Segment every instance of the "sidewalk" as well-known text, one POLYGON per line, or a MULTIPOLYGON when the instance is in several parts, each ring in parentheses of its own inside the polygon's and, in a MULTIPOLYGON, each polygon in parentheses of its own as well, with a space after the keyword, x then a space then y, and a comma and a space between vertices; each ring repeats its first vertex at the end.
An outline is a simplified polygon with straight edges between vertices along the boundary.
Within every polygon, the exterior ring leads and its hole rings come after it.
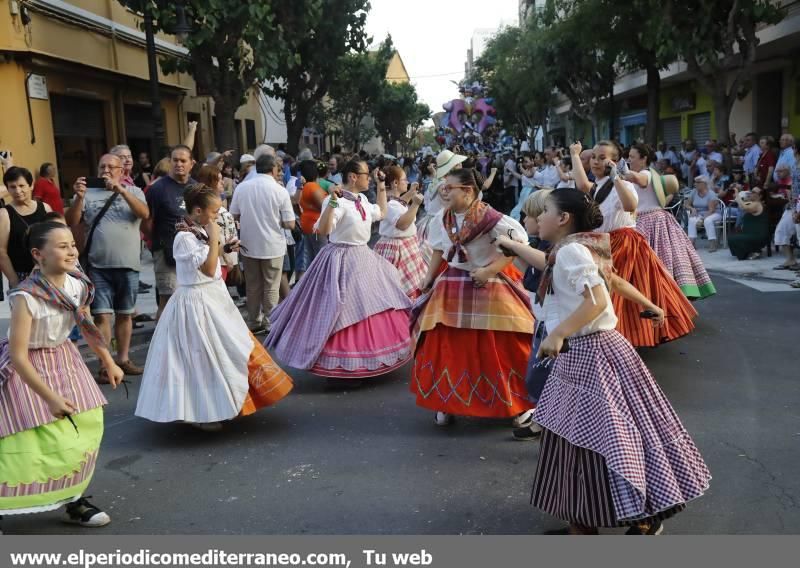
POLYGON ((708 271, 722 275, 738 278, 746 278, 768 280, 779 282, 792 282, 799 274, 795 272, 786 270, 773 270, 785 261, 782 253, 775 253, 773 248, 773 257, 764 256, 760 259, 740 261, 730 253, 728 248, 720 248, 717 252, 709 253, 707 249, 707 241, 698 239, 698 253, 708 271))

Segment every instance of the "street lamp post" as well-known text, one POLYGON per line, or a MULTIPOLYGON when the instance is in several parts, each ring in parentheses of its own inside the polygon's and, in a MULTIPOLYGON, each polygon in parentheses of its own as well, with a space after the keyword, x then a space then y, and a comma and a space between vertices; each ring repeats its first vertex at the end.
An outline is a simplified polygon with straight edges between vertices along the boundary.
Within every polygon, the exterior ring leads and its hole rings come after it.
POLYGON ((159 81, 155 44, 152 12, 148 2, 144 7, 144 23, 150 87, 151 117, 153 124, 153 137, 151 143, 151 155, 152 163, 156 163, 160 159, 165 142, 165 132, 161 107, 159 81))
MULTIPOLYGON (((151 155, 154 164, 162 156, 165 146, 165 131, 161 106, 158 65, 157 60, 153 15, 153 6, 162 7, 162 0, 122 0, 122 3, 135 10, 140 10, 143 15, 149 78, 151 110, 151 118, 153 125, 153 137, 151 143, 151 155)), ((174 4, 176 22, 172 31, 180 43, 184 41, 191 30, 191 26, 187 23, 185 9, 184 0, 178 0, 174 4)))

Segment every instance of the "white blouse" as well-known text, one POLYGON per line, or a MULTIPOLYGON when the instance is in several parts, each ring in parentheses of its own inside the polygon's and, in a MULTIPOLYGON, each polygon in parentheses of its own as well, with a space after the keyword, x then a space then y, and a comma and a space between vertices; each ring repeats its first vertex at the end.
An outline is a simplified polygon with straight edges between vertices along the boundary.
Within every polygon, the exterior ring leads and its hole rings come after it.
MULTIPOLYGON (((504 235, 520 243, 528 243, 528 236, 521 224, 510 217, 504 215, 494 228, 487 233, 480 236, 464 246, 468 262, 459 263, 457 253, 448 265, 466 271, 470 271, 487 266, 503 255, 492 242, 498 235, 504 235)), ((443 222, 444 211, 441 211, 430 223, 429 242, 433 250, 441 251, 446 259, 449 252, 453 245, 448 235, 443 222)), ((457 227, 462 227, 465 215, 456 213, 457 227)))
MULTIPOLYGON (((578 243, 571 243, 558 250, 554 267, 552 285, 554 293, 546 295, 543 306, 546 330, 551 333, 566 319, 575 312, 584 300, 583 294, 587 286, 590 290, 598 284, 603 284, 601 291, 606 300, 606 307, 602 313, 573 336, 583 336, 600 331, 616 329, 617 321, 610 296, 591 253, 587 247, 578 243)), ((592 301, 596 303, 596 298, 592 297, 592 301)))
MULTIPOLYGON (((625 211, 620 200, 616 187, 613 187, 607 197, 599 206, 604 218, 603 225, 594 231, 601 233, 607 233, 617 229, 626 228, 632 228, 636 226, 635 218, 633 214, 625 211)), ((633 184, 627 181, 623 181, 633 195, 634 199, 638 201, 638 197, 633 184)), ((608 178, 606 177, 596 181, 598 188, 602 187, 608 178)))
MULTIPOLYGON (((24 302, 32 316, 29 346, 32 349, 56 347, 67 341, 72 329, 75 325, 75 319, 72 313, 56 307, 23 291, 13 291, 9 296, 12 310, 19 305, 20 301, 24 302)), ((78 306, 85 291, 86 286, 82 281, 67 275, 63 291, 78 306)), ((13 333, 13 323, 8 332, 8 337, 13 333)))
POLYGON ((405 230, 398 229, 396 225, 398 220, 408 211, 409 207, 393 199, 388 201, 387 206, 387 213, 385 218, 380 222, 379 231, 381 237, 388 238, 407 238, 416 236, 416 227, 413 220, 405 230))
POLYGON ((445 183, 443 179, 433 179, 430 186, 424 196, 424 205, 426 216, 436 216, 446 207, 442 199, 438 188, 445 183))
MULTIPOLYGON (((381 210, 377 204, 371 204, 363 194, 357 195, 366 213, 366 219, 362 219, 354 201, 341 197, 337 199, 338 207, 333 210, 333 229, 328 238, 329 242, 337 244, 362 245, 368 244, 371 236, 371 228, 373 223, 382 219, 381 210)), ((323 214, 330 201, 330 196, 323 201, 322 208, 323 214)), ((313 228, 317 232, 322 215, 313 228)))
POLYGON ((173 252, 176 262, 176 271, 177 281, 180 286, 193 286, 210 283, 221 279, 222 275, 218 258, 214 279, 209 277, 198 268, 208 259, 209 245, 199 240, 192 232, 180 231, 176 235, 173 247, 173 252))
POLYGON ((650 170, 643 170, 637 173, 646 174, 648 179, 648 184, 644 187, 634 184, 638 198, 637 212, 641 213, 655 210, 662 209, 652 184, 652 176, 650 170))

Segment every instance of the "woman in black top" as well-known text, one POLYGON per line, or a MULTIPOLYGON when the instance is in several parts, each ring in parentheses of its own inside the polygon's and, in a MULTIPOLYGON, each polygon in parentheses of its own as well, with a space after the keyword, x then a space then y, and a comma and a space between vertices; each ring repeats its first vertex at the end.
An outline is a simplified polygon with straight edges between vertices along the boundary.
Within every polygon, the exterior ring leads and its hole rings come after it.
POLYGON ((0 269, 9 282, 10 288, 16 287, 33 269, 34 262, 30 252, 25 244, 26 234, 30 225, 45 220, 45 215, 52 210, 49 205, 34 200, 32 196, 32 185, 33 179, 30 171, 21 167, 12 167, 7 170, 3 177, 3 183, 7 188, 12 200, 4 209, 0 209, 0 269))

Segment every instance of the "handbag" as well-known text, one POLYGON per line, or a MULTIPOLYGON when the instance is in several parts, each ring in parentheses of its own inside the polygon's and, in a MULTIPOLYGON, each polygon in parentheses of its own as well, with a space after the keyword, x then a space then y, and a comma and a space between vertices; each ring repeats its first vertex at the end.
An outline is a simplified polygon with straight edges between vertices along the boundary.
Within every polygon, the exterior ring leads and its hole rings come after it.
POLYGON ((226 286, 231 287, 237 287, 241 285, 244 281, 244 274, 239 264, 237 264, 229 269, 225 280, 226 286))
POLYGON ((110 208, 114 201, 119 197, 119 193, 114 193, 107 199, 102 208, 94 220, 91 226, 82 252, 79 258, 79 260, 84 271, 88 271, 90 267, 89 256, 93 238, 96 229, 102 219, 110 208))

